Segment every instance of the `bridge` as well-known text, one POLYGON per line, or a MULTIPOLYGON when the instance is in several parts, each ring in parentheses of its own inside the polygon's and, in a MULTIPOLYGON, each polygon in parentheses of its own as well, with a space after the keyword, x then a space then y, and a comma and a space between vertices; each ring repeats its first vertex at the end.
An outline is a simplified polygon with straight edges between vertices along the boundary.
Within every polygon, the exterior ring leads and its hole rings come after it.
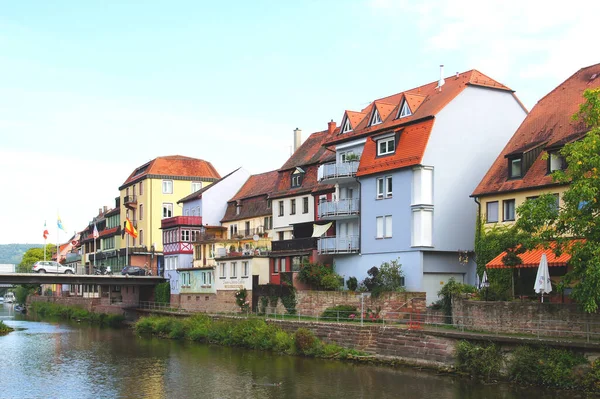
POLYGON ((75 285, 86 284, 109 285, 147 286, 153 286, 166 281, 162 276, 140 276, 118 275, 90 275, 68 274, 32 273, 0 273, 0 284, 71 284, 75 285))

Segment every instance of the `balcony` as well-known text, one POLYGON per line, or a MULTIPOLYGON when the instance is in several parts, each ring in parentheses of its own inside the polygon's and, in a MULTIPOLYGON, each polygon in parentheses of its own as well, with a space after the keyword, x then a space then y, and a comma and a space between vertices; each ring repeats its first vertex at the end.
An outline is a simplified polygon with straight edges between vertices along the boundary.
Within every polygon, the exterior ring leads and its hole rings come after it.
POLYGON ((352 198, 350 199, 342 199, 338 201, 328 201, 319 203, 318 208, 318 212, 319 218, 323 219, 330 218, 341 218, 349 216, 355 216, 359 214, 360 198, 352 198))
POLYGON ((202 226, 202 216, 175 216, 177 217, 166 218, 161 220, 161 228, 163 229, 170 228, 178 226, 202 226))
POLYGON ((317 246, 317 238, 310 237, 306 238, 302 238, 289 240, 271 241, 272 251, 287 251, 304 250, 315 249, 317 246))
POLYGON ((336 254, 355 253, 359 252, 359 238, 358 234, 353 236, 339 237, 323 237, 319 238, 318 243, 318 254, 336 254))
POLYGON ((358 160, 354 161, 337 163, 336 162, 324 164, 319 166, 318 173, 318 178, 319 182, 327 181, 328 183, 332 183, 336 182, 341 183, 345 181, 349 181, 355 178, 357 170, 359 165, 359 161, 358 160))
POLYGON ((243 229, 232 232, 231 233, 231 229, 228 233, 228 238, 231 239, 249 239, 253 238, 254 235, 258 235, 260 237, 264 237, 265 233, 264 228, 260 226, 256 228, 243 229))
POLYGON ((126 208, 133 209, 137 208, 137 196, 135 195, 127 195, 125 196, 124 197, 124 201, 123 201, 126 208))

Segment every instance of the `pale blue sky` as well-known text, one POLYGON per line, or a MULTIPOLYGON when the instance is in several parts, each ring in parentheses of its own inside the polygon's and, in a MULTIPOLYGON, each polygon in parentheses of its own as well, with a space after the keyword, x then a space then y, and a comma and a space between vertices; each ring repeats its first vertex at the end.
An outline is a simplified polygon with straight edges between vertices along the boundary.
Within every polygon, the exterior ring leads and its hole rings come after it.
POLYGON ((52 1, 0 1, 0 170, 5 182, 0 204, 7 211, 1 218, 0 243, 41 243, 44 219, 51 228, 51 240, 56 241, 56 212, 69 231, 82 230, 103 205, 112 207, 120 185, 135 167, 158 156, 178 154, 207 159, 224 175, 240 165, 253 174, 279 168, 289 156, 293 128, 302 128, 304 139, 312 132, 325 129, 330 118, 339 123, 345 109, 359 110, 374 99, 439 79, 439 64, 445 64, 446 75, 475 68, 512 88, 528 108, 579 68, 600 62, 600 57, 587 43, 597 35, 595 17, 600 14, 600 1, 572 1, 559 8, 546 1, 421 1, 368 0, 360 1, 52 1))

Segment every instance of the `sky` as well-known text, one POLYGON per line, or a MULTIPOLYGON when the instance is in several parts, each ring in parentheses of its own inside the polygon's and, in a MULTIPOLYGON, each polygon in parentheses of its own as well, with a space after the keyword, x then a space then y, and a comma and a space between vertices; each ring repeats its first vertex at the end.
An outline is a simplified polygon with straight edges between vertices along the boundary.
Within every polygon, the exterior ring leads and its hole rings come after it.
POLYGON ((83 230, 103 206, 113 207, 120 186, 135 168, 158 156, 181 155, 209 160, 222 176, 241 166, 252 174, 280 168, 290 156, 294 128, 302 129, 304 140, 312 132, 325 130, 330 119, 340 124, 345 109, 359 111, 373 100, 437 80, 441 63, 445 66, 445 75, 476 69, 511 88, 528 109, 578 69, 600 62, 595 44, 600 1, 444 0, 239 1, 65 0, 16 1, 0 0, 0 173, 4 182, 0 198, 0 243, 43 243, 44 222, 50 232, 49 242, 65 241, 76 231, 83 230), (56 225, 58 215, 68 233, 59 232, 56 225))

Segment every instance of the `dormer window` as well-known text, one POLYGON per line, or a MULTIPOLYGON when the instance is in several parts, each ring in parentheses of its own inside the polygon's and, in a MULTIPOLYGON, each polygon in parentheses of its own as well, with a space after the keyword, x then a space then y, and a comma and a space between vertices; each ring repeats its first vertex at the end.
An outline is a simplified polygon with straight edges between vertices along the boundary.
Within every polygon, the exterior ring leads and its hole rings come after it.
POLYGON ((552 151, 554 152, 549 152, 548 161, 548 173, 551 173, 558 170, 562 170, 566 169, 566 161, 562 155, 557 151, 552 151))
POLYGON ((377 109, 378 108, 374 108, 373 114, 370 122, 369 126, 372 126, 383 123, 382 122, 382 120, 377 109))
POLYGON ((509 171, 509 178, 514 179, 523 177, 522 176, 522 157, 517 157, 519 158, 513 158, 509 159, 509 165, 508 163, 509 171))
POLYGON ((346 116, 343 123, 341 133, 343 134, 349 132, 350 132, 353 130, 349 120, 346 116))
POLYGON ((291 188, 296 188, 301 186, 304 174, 304 170, 300 168, 296 168, 292 174, 291 179, 291 188))
POLYGON ((412 115, 412 113, 408 104, 405 99, 403 101, 399 111, 398 116, 397 118, 401 118, 406 117, 412 115))
POLYGON ((377 140, 377 156, 379 156, 391 154, 395 152, 395 136, 388 136, 388 137, 377 140))

